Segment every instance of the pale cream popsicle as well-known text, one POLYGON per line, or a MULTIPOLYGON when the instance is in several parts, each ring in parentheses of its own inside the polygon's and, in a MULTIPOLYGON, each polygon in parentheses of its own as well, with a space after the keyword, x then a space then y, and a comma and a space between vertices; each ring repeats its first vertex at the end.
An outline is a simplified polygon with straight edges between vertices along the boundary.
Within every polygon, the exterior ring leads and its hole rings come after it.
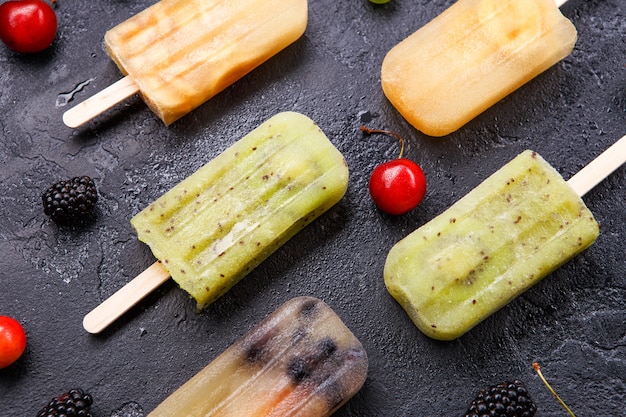
POLYGON ((368 363, 367 355, 362 345, 336 314, 321 300, 311 297, 299 297, 288 301, 220 355, 216 359, 163 401, 148 417, 323 417, 330 416, 360 390, 367 377, 368 363))
POLYGON ((579 196, 586 192, 602 178, 622 164, 626 158, 626 138, 622 138, 619 142, 603 154, 600 159, 566 182, 556 171, 535 152, 525 151, 495 173, 444 212, 397 243, 388 254, 384 270, 385 283, 390 294, 397 300, 420 330, 434 339, 449 340, 457 338, 592 244, 599 233, 599 226, 579 196))
POLYGON ((273 116, 155 201, 130 220, 140 240, 148 244, 158 261, 151 267, 159 278, 144 277, 150 284, 114 295, 115 302, 106 301, 100 307, 102 311, 93 311, 85 317, 84 326, 89 332, 98 332, 118 315, 132 306, 131 299, 135 302, 170 276, 197 301, 198 308, 202 309, 223 294, 289 239, 339 201, 346 192, 348 183, 348 169, 342 154, 338 151, 314 122, 304 115, 293 112, 284 112, 273 116))
POLYGON ((383 60, 381 72, 381 86, 388 100, 411 125, 427 135, 440 137, 455 131, 513 91, 570 54, 577 39, 576 29, 571 22, 562 15, 553 0, 459 0, 441 14, 391 49, 383 60))
POLYGON ((64 116, 64 122, 71 127, 76 127, 113 105, 138 91, 146 103, 167 126, 211 98, 298 39, 306 29, 308 17, 307 0, 162 0, 105 33, 105 43, 107 52, 126 77, 112 87, 112 91, 102 91, 100 96, 95 96, 70 110, 64 116))

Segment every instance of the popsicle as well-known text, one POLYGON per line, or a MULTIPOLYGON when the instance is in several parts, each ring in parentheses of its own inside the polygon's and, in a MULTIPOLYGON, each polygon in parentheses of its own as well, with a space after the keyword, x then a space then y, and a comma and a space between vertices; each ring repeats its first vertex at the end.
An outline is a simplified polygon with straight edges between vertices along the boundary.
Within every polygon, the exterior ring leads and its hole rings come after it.
POLYGON ((282 112, 270 118, 133 217, 131 223, 139 239, 148 244, 157 260, 145 274, 141 274, 85 317, 83 324, 88 331, 96 334, 170 276, 196 300, 198 309, 202 309, 224 293, 290 238, 339 201, 347 190, 348 168, 342 155, 312 120, 297 112, 282 112))
POLYGON ((78 127, 104 111, 138 92, 153 112, 167 125, 172 123, 211 98, 298 39, 307 27, 308 12, 306 0, 162 0, 107 31, 105 35, 106 51, 126 77, 64 113, 63 120, 70 127, 78 127))
POLYGON ((384 269, 384 280, 389 293, 395 298, 422 332, 434 339, 451 340, 458 338, 563 264, 591 245, 599 234, 599 225, 580 197, 626 160, 626 135, 567 182, 544 160, 535 152, 527 150, 505 165, 444 212, 394 245, 388 254, 384 269))
POLYGON ((367 355, 362 345, 330 307, 320 300, 312 297, 298 297, 288 301, 231 346, 162 402, 148 417, 218 417, 222 416, 271 417, 321 417, 330 416, 360 390, 366 379, 368 367, 367 355))
MULTIPOLYGON (((577 39, 577 33, 573 24, 561 14, 554 0, 459 0, 434 19, 392 48, 384 58, 381 70, 381 86, 388 100, 411 125, 427 135, 439 137, 452 133, 500 100, 571 53, 577 39)), ((564 4, 565 0, 557 0, 558 5, 564 4)))

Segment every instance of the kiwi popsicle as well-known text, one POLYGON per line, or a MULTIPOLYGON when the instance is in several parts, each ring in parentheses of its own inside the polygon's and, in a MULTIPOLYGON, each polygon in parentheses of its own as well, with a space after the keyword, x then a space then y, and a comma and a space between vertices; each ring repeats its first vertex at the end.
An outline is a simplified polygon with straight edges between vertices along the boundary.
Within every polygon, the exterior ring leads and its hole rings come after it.
POLYGON ((330 307, 320 300, 312 297, 298 297, 288 301, 231 346, 162 402, 148 417, 185 417, 198 416, 209 417, 232 416, 263 417, 322 417, 329 416, 357 393, 366 380, 368 365, 367 355, 362 345, 330 307))
POLYGON ((167 126, 211 98, 298 39, 306 29, 308 17, 307 0, 162 0, 107 31, 104 39, 107 52, 126 77, 65 113, 63 119, 67 126, 77 127, 138 91, 148 106, 167 126))
POLYGON ((545 161, 534 151, 523 152, 484 181, 444 212, 394 245, 388 254, 384 269, 384 278, 388 291, 399 303, 422 332, 435 339, 450 340, 458 338, 480 322, 592 244, 600 232, 598 224, 580 197, 607 175, 623 163, 626 158, 626 137, 620 140, 567 182, 545 161))
MULTIPOLYGON (((343 156, 310 118, 295 112, 282 112, 269 119, 159 198, 130 220, 140 240, 148 244, 158 261, 152 267, 160 277, 153 282, 155 286, 170 276, 196 300, 198 309, 202 309, 225 292, 295 234, 339 201, 347 191, 348 169, 343 156)), ((130 307, 126 298, 142 293, 143 289, 136 288, 124 295, 113 294, 119 300, 103 310, 105 317, 93 312, 86 316, 83 324, 89 332, 98 332, 111 320, 110 314, 117 315, 130 307)))
POLYGON ((388 100, 409 123, 425 134, 438 137, 454 132, 507 95, 570 54, 577 39, 577 32, 572 23, 562 15, 553 0, 459 0, 441 14, 391 49, 384 59, 381 70, 381 86, 388 100))

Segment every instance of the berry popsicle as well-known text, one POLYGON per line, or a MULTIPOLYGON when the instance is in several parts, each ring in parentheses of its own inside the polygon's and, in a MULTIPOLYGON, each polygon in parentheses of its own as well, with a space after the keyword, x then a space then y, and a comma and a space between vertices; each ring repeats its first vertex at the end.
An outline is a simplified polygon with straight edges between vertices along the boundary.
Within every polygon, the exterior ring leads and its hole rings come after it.
POLYGON ((580 197, 626 161, 626 135, 566 182, 556 171, 535 152, 525 151, 488 178, 444 212, 397 243, 389 252, 384 269, 384 279, 388 290, 404 309, 418 328, 431 338, 442 340, 456 339, 592 244, 599 233, 599 226, 580 197))
POLYGON ((298 39, 306 29, 308 17, 307 0, 162 0, 111 29, 105 35, 106 51, 125 76, 117 82, 66 112, 62 117, 68 127, 78 127, 109 108, 138 92, 153 112, 168 126, 239 79, 298 39))
POLYGON ((293 112, 283 112, 269 119, 159 198, 131 219, 131 223, 141 241, 147 243, 158 261, 85 317, 83 324, 88 332, 97 333, 170 276, 197 301, 198 309, 202 309, 224 293, 290 238, 339 201, 347 191, 348 169, 343 157, 314 122, 304 115, 293 112))
MULTIPOLYGON (((459 0, 441 14, 391 49, 383 60, 381 71, 381 86, 388 100, 411 125, 427 135, 438 137, 454 132, 491 106, 533 78, 570 54, 577 39, 577 32, 572 23, 561 14, 554 0, 459 0)), ((559 6, 566 1, 558 0, 559 6)))
POLYGON ((362 345, 330 307, 320 300, 312 297, 298 297, 288 301, 231 346, 161 403, 148 417, 182 417, 199 416, 208 417, 235 416, 258 417, 328 417, 359 391, 366 379, 368 367, 367 355, 362 345))

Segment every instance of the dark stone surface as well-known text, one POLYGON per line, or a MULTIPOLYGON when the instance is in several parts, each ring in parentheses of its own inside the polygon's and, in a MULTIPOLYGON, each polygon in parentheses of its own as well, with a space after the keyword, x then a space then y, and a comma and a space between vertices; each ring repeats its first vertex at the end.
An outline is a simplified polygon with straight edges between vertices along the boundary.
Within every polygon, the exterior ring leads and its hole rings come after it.
POLYGON ((0 313, 16 317, 25 325, 29 341, 26 353, 15 365, 0 371, 0 416, 32 416, 52 397, 76 385, 94 394, 96 416, 144 415, 256 323, 293 295, 311 294, 326 301, 362 341, 370 356, 369 377, 361 392, 335 415, 340 416, 459 416, 480 387, 511 377, 524 380, 539 406, 539 416, 566 415, 532 370, 531 363, 538 360, 551 383, 579 416, 623 416, 626 399, 626 180, 623 166, 584 198, 602 226, 602 234, 593 246, 460 339, 447 343, 430 340, 418 331, 385 289, 381 275, 386 253, 395 242, 445 209, 512 157, 528 147, 538 152, 568 178, 626 132, 626 18, 623 0, 572 0, 561 9, 579 30, 579 40, 571 56, 527 84, 457 132, 441 139, 428 138, 411 128, 387 102, 380 88, 379 67, 387 50, 449 6, 453 1, 395 1, 380 7, 365 1, 310 0, 309 28, 299 41, 168 129, 135 97, 79 130, 66 129, 61 120, 62 112, 121 77, 102 49, 105 30, 154 2, 58 0, 59 34, 51 49, 41 54, 24 57, 0 47, 0 159, 3 190, 0 196, 0 313), (211 307, 197 315, 194 303, 170 281, 99 336, 88 335, 80 324, 85 314, 153 262, 149 249, 136 240, 127 219, 233 142, 278 111, 297 110, 314 119, 345 156, 352 172, 348 192, 342 202, 299 234, 211 307), (367 192, 368 175, 376 164, 397 155, 397 143, 381 138, 364 139, 357 129, 364 119, 372 127, 393 129, 408 138, 406 154, 424 167, 430 186, 424 202, 408 215, 394 218, 376 211, 367 192), (58 227, 43 214, 39 195, 54 181, 77 175, 94 176, 100 191, 97 220, 83 228, 58 227), (90 80, 67 106, 61 95, 90 80))

